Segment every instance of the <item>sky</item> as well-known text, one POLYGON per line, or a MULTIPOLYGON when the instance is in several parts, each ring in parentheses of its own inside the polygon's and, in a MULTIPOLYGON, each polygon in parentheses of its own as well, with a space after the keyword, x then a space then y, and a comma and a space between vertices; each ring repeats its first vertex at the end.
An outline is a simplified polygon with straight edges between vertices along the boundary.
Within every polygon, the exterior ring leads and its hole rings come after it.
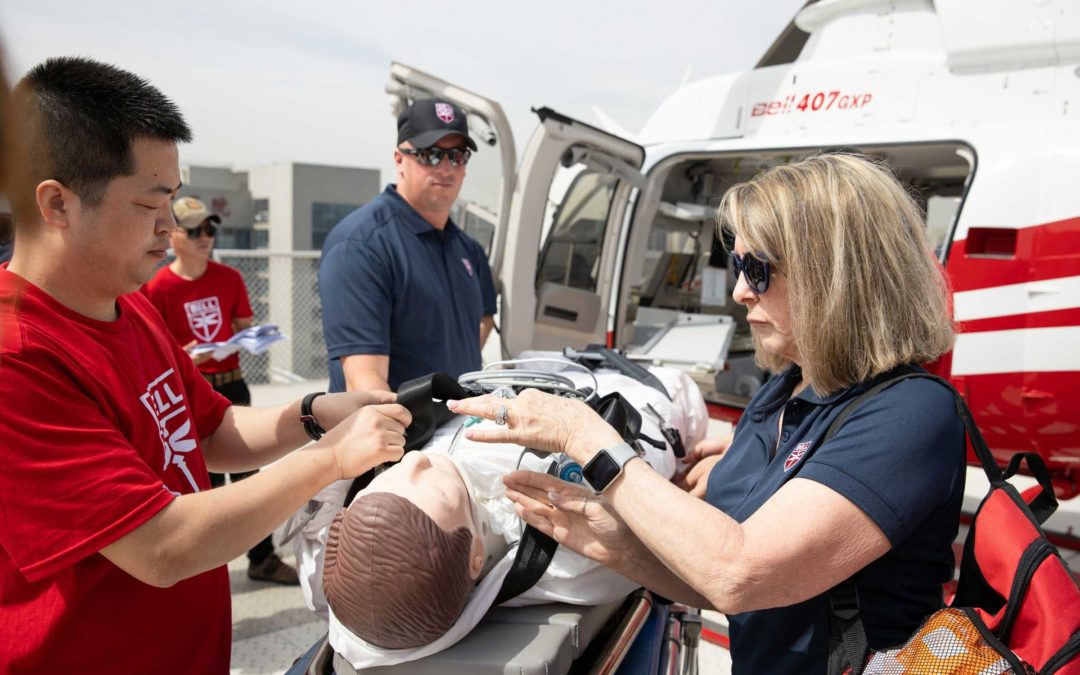
MULTIPOLYGON (((48 56, 81 55, 112 63, 147 78, 178 104, 195 134, 194 142, 181 148, 181 163, 243 168, 280 160, 378 168, 384 183, 393 181, 392 153, 397 131, 384 88, 391 60, 406 63, 499 102, 509 117, 519 157, 537 121, 530 108, 546 106, 599 127, 595 107, 632 133, 640 130, 654 109, 683 82, 750 68, 802 6, 804 0, 552 0, 542 3, 489 0, 368 2, 339 0, 194 0, 173 4, 131 0, 5 0, 0 6, 0 29, 8 75, 14 80, 48 56)), ((473 161, 462 197, 491 205, 497 192, 495 152, 482 148, 473 161)))

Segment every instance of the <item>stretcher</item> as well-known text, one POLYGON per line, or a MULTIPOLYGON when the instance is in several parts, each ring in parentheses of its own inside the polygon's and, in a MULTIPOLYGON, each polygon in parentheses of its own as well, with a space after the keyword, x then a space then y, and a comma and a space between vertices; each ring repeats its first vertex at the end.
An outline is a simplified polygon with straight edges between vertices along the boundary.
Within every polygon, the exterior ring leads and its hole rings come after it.
POLYGON ((311 663, 304 672, 310 675, 437 675, 555 675, 573 673, 636 675, 697 675, 697 652, 701 623, 695 610, 662 603, 642 588, 623 601, 594 606, 580 606, 557 603, 512 608, 494 607, 467 637, 448 649, 420 660, 389 666, 379 666, 358 671, 345 659, 333 651, 325 640, 315 650, 311 663))

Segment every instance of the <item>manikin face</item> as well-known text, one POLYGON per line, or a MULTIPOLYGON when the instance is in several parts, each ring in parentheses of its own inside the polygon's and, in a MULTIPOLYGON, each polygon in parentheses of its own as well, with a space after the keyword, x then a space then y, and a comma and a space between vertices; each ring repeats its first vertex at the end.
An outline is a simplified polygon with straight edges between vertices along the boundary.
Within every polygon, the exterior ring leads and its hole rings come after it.
MULTIPOLYGON (((799 363, 799 357, 794 336, 791 329, 789 296, 786 278, 775 269, 770 269, 770 284, 764 293, 756 294, 750 289, 743 274, 739 274, 732 295, 733 299, 746 307, 748 320, 756 343, 768 353, 781 356, 795 363, 799 363)), ((740 238, 736 237, 733 251, 740 255, 754 252, 748 251, 740 238)))
POLYGON ((442 529, 449 532, 459 527, 466 527, 473 535, 470 557, 470 572, 474 580, 478 577, 483 566, 484 556, 482 537, 478 536, 477 525, 474 521, 470 495, 453 461, 445 455, 415 451, 405 454, 400 462, 375 477, 368 486, 359 493, 358 497, 371 493, 382 492, 395 494, 409 500, 431 518, 442 529))
MULTIPOLYGON (((461 190, 466 172, 466 165, 452 166, 448 158, 443 158, 438 165, 433 167, 421 164, 414 157, 405 155, 395 149, 394 157, 398 176, 397 191, 420 213, 449 211, 461 190)), ((442 148, 468 148, 465 140, 460 134, 453 134, 438 141, 434 146, 442 148)), ((403 147, 412 147, 405 143, 403 147)))
POLYGON ((178 227, 171 235, 170 240, 173 249, 178 258, 189 260, 208 260, 212 251, 215 239, 205 233, 205 224, 212 219, 208 218, 200 224, 197 239, 191 239, 185 229, 178 227))
POLYGON ((104 294, 115 296, 133 292, 150 279, 165 256, 169 245, 169 236, 176 226, 170 203, 181 183, 176 144, 170 141, 139 139, 132 143, 135 169, 133 175, 114 178, 107 186, 102 202, 92 209, 80 202, 69 216, 70 227, 65 234, 69 250, 78 252, 80 260, 91 262, 104 294))

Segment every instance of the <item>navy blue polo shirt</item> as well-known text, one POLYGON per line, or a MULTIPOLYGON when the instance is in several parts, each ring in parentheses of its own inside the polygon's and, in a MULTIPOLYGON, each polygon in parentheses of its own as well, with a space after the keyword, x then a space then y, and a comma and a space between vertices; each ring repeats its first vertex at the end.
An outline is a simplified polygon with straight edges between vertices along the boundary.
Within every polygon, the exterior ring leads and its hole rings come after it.
MULTIPOLYGON (((871 648, 882 648, 904 642, 927 615, 942 606, 941 585, 953 577, 954 561, 951 546, 957 534, 965 477, 965 447, 962 422, 956 416, 951 393, 936 382, 921 378, 902 380, 862 403, 827 443, 814 447, 846 404, 869 387, 863 383, 821 398, 808 387, 793 399, 790 394, 801 379, 801 371, 795 366, 769 380, 755 395, 737 425, 731 447, 709 476, 706 500, 740 523, 745 521, 789 479, 796 477, 816 481, 843 495, 868 515, 889 539, 893 549, 855 575, 865 627, 871 648)), ((825 673, 829 635, 827 598, 824 594, 795 605, 728 616, 734 673, 825 673)), ((907 366, 897 369, 904 372, 917 369, 907 366)))
POLYGON ((481 318, 495 313, 496 295, 488 261, 481 246, 449 220, 442 231, 433 227, 389 185, 375 200, 345 217, 326 237, 319 269, 319 284, 325 340, 327 344, 331 393, 346 390, 340 358, 350 355, 389 355, 389 386, 394 390, 411 379, 439 371, 455 376, 481 368, 479 336, 481 318))

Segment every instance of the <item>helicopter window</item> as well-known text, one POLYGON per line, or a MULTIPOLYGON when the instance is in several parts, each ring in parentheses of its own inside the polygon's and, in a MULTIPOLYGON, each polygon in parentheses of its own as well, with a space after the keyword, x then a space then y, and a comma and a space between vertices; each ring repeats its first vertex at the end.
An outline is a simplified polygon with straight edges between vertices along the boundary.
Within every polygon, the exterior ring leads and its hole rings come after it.
POLYGON ((537 288, 547 282, 591 292, 596 291, 601 249, 613 196, 618 180, 616 176, 583 170, 574 177, 562 200, 555 209, 547 236, 541 250, 535 284, 537 288))

